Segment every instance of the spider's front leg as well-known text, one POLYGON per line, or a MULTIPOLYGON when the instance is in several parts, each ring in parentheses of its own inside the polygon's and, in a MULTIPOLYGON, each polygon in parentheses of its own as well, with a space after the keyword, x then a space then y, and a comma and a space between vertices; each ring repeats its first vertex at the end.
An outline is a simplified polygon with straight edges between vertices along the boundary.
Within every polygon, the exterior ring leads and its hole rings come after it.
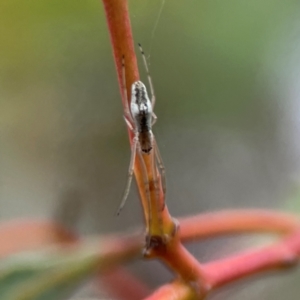
POLYGON ((132 117, 131 116, 129 112, 127 115, 126 113, 123 117, 125 121, 126 124, 131 131, 134 132, 133 121, 132 117))
POLYGON ((153 111, 152 114, 152 119, 151 126, 153 126, 156 122, 157 121, 157 117, 155 113, 153 111))

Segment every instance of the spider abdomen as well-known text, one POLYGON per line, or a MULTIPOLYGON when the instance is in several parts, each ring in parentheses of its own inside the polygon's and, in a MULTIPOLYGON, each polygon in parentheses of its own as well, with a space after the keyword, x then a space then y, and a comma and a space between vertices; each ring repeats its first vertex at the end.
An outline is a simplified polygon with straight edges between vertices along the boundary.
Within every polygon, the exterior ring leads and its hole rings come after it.
POLYGON ((153 146, 152 145, 152 139, 153 137, 151 129, 150 131, 146 131, 140 132, 138 138, 139 138, 139 142, 142 152, 147 153, 147 154, 151 152, 153 146))

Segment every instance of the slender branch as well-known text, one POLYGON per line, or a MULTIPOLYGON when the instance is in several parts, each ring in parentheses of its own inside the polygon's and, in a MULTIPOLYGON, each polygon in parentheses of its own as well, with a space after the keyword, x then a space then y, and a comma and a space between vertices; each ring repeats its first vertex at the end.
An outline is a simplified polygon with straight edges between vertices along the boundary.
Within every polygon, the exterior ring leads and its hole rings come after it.
POLYGON ((262 248, 263 249, 254 250, 228 258, 210 263, 204 265, 204 271, 207 275, 208 281, 212 289, 216 288, 223 285, 253 274, 256 274, 262 271, 285 268, 294 266, 299 258, 300 252, 300 231, 298 231, 287 238, 274 245, 262 248))
MULTIPOLYGON (((175 272, 180 275, 183 281, 177 287, 177 283, 164 286, 147 299, 173 299, 166 297, 158 298, 165 293, 169 295, 182 295, 174 299, 193 299, 191 295, 198 292, 198 298, 203 297, 209 292, 223 285, 230 283, 247 276, 257 274, 260 272, 274 269, 278 270, 284 268, 294 266, 300 256, 300 228, 296 231, 293 222, 284 224, 285 215, 277 214, 280 225, 276 228, 279 232, 294 231, 276 244, 259 249, 251 250, 244 253, 235 255, 231 257, 206 264, 201 264, 183 247, 178 239, 174 239, 166 245, 166 248, 159 250, 155 257, 159 257, 175 272)), ((58 242, 63 251, 72 251, 81 246, 86 242, 78 239, 70 233, 65 233, 63 228, 49 222, 37 221, 28 222, 10 222, 0 227, 2 245, 1 250, 5 250, 2 255, 9 251, 21 251, 21 243, 25 249, 33 249, 33 247, 42 246, 41 243, 51 245, 58 242), (20 243, 16 247, 14 242, 16 236, 20 237, 20 243), (24 231, 28 232, 28 228, 34 234, 29 236, 24 234, 24 231), (8 237, 12 234, 14 239, 8 237), (3 248, 4 244, 8 248, 3 248), (25 238, 21 238, 22 234, 25 238)), ((101 259, 101 271, 106 270, 125 262, 140 255, 141 250, 143 246, 143 242, 140 235, 136 234, 129 236, 108 236, 96 239, 96 245, 99 244, 99 251, 101 259)), ((270 220, 276 220, 276 213, 270 220)))
POLYGON ((226 210, 217 212, 213 212, 182 218, 180 220, 180 237, 182 241, 190 241, 227 234, 233 234, 249 232, 272 232, 278 234, 286 234, 291 232, 300 227, 299 218, 291 214, 284 213, 273 211, 254 209, 247 210, 226 210))
POLYGON ((195 282, 204 290, 208 289, 205 285, 206 280, 205 273, 203 270, 202 266, 193 255, 191 255, 185 247, 179 242, 176 246, 171 244, 167 246, 170 248, 165 251, 161 251, 159 254, 160 258, 174 271, 175 270, 185 281, 190 282, 195 282))
POLYGON ((143 300, 184 300, 199 299, 199 295, 195 292, 195 290, 190 287, 184 282, 178 280, 171 283, 165 285, 161 287, 148 297, 143 300))
MULTIPOLYGON (((140 155, 136 158, 134 171, 144 211, 149 234, 149 246, 146 253, 148 257, 159 258, 167 264, 182 280, 163 287, 146 299, 190 299, 195 298, 195 292, 201 293, 202 298, 210 290, 248 275, 254 274, 264 270, 274 269, 293 265, 300 252, 300 233, 295 234, 275 245, 258 250, 252 251, 226 259, 204 265, 200 264, 182 245, 180 241, 186 241, 228 233, 249 232, 263 232, 267 231, 284 234, 294 232, 300 223, 295 219, 283 214, 266 212, 261 210, 243 211, 227 211, 182 219, 181 224, 181 233, 179 234, 166 206, 161 213, 157 209, 163 201, 161 182, 158 197, 154 182, 155 178, 159 179, 157 167, 153 168, 153 157, 149 155, 140 155), (148 200, 143 177, 143 164, 146 168, 149 181, 150 199, 152 211, 150 216, 148 200), (160 213, 162 219, 158 219, 160 213), (150 220, 154 220, 151 224, 150 220)), ((121 64, 122 56, 125 56, 127 96, 130 100, 130 85, 139 78, 137 64, 134 49, 126 0, 103 0, 112 43, 121 94, 123 89, 122 84, 122 68, 121 64)), ((107 262, 110 266, 114 263, 123 261, 137 254, 140 248, 139 242, 135 241, 129 246, 121 240, 118 244, 115 240, 115 244, 107 244, 107 262), (125 253, 121 254, 123 246, 125 253)), ((129 130, 130 143, 132 143, 133 135, 129 130)), ((123 106, 125 103, 125 97, 123 97, 123 106)), ((200 299, 200 293, 196 296, 200 299)))
MULTIPOLYGON (((122 69, 122 58, 124 55, 125 61, 125 76, 127 91, 127 99, 130 99, 131 86, 133 82, 139 80, 139 75, 136 58, 134 50, 134 46, 129 17, 127 2, 126 0, 102 0, 104 4, 105 12, 111 39, 116 67, 117 71, 120 90, 123 100, 123 105, 125 109, 126 100, 123 94, 122 69)), ((159 172, 156 166, 153 170, 153 150, 151 155, 137 155, 134 166, 134 172, 144 212, 147 228, 150 236, 156 236, 171 235, 174 231, 174 224, 166 206, 163 211, 161 211, 164 201, 164 197, 160 180, 158 184, 160 185, 158 198, 157 193, 153 183, 158 176, 159 172), (149 181, 150 199, 151 204, 149 202, 147 189, 145 187, 143 172, 143 166, 146 166, 149 181), (149 205, 151 205, 151 209, 149 209, 149 205)), ((132 145, 133 139, 133 132, 128 129, 130 142, 132 145)))
POLYGON ((103 0, 107 22, 109 29, 110 37, 112 45, 115 63, 117 72, 120 91, 122 97, 124 108, 125 106, 125 98, 123 97, 122 66, 122 56, 124 55, 125 59, 126 69, 126 84, 128 96, 127 99, 130 99, 130 92, 131 84, 135 81, 139 80, 139 75, 136 57, 135 54, 133 41, 130 22, 127 1, 125 0, 103 0))

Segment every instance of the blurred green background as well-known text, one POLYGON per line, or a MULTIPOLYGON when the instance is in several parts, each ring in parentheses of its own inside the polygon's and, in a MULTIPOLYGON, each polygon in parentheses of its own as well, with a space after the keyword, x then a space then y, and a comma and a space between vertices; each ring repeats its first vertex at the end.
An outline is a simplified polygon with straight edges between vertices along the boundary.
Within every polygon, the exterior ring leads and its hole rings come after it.
MULTIPOLYGON (((154 130, 167 170, 167 203, 173 215, 180 216, 210 210, 230 208, 258 207, 297 211, 300 206, 298 194, 300 163, 299 131, 300 127, 300 43, 299 0, 210 1, 206 0, 168 1, 158 0, 144 1, 130 0, 129 4, 135 41, 142 43, 149 62, 157 98, 155 110, 158 117, 154 130)), ((98 0, 74 1, 2 0, 0 5, 0 220, 25 217, 35 218, 50 217, 60 221, 84 234, 105 233, 142 226, 143 219, 135 187, 133 185, 126 207, 118 219, 114 215, 124 188, 130 155, 126 126, 123 120, 121 102, 102 3, 98 0)), ((296 283, 299 279, 299 275, 286 273, 236 285, 212 296, 212 299, 283 299, 297 299, 300 291, 296 283)), ((246 241, 240 239, 226 240, 190 246, 191 251, 204 261, 230 253, 246 241)), ((171 276, 162 270, 160 279, 157 275, 158 263, 136 263, 133 271, 156 285, 171 276)), ((138 54, 142 79, 147 82, 142 61, 138 54)))

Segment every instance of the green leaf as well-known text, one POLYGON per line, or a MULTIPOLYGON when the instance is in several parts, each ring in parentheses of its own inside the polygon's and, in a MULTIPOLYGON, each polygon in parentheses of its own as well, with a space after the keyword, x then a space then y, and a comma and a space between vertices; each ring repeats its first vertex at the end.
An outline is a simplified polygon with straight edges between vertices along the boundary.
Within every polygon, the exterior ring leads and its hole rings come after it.
POLYGON ((85 280, 99 269, 103 260, 98 247, 86 247, 79 249, 53 251, 45 251, 26 253, 11 256, 8 258, 0 260, 0 299, 11 300, 55 300, 64 299, 72 292, 85 280))

